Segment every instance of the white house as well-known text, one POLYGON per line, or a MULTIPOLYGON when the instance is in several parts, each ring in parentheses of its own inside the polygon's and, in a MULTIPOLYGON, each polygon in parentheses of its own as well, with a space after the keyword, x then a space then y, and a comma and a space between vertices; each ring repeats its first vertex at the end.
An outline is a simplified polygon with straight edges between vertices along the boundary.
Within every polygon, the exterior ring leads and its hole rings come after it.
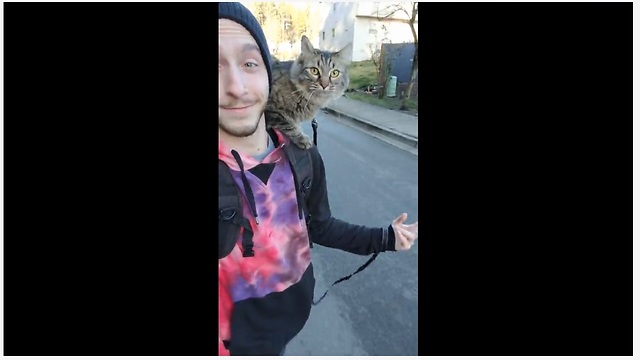
MULTIPOLYGON (((319 25, 319 31, 317 39, 311 39, 314 45, 322 49, 333 50, 339 50, 351 41, 353 45, 352 61, 360 61, 370 59, 373 52, 380 49, 381 43, 405 43, 414 41, 410 27, 406 22, 409 18, 407 14, 411 14, 411 2, 319 2, 312 5, 311 12, 319 25), (392 6, 400 4, 408 12, 398 11, 387 17, 392 6)), ((415 28, 418 31, 418 21, 416 17, 415 28)))

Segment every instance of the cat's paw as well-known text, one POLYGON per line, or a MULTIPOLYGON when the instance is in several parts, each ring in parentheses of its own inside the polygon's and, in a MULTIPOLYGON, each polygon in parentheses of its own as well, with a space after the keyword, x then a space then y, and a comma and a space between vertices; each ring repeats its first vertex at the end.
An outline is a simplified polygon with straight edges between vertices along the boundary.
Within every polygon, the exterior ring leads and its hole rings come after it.
POLYGON ((307 150, 311 148, 314 144, 313 143, 310 139, 305 137, 306 138, 301 138, 295 142, 295 145, 302 149, 307 150))

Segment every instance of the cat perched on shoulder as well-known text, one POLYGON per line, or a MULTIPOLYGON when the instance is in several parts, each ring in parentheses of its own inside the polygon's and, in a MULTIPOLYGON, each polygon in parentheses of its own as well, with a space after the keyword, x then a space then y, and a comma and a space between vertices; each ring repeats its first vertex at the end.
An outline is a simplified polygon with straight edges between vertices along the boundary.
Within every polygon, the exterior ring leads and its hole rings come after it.
POLYGON ((308 149, 314 144, 301 130, 300 125, 303 121, 313 119, 319 110, 325 107, 332 101, 343 95, 349 83, 348 66, 351 61, 351 44, 336 52, 316 50, 307 37, 303 35, 301 41, 301 53, 294 61, 282 62, 275 62, 272 67, 273 79, 272 89, 265 110, 266 127, 276 128, 288 136, 294 144, 303 149, 308 149))

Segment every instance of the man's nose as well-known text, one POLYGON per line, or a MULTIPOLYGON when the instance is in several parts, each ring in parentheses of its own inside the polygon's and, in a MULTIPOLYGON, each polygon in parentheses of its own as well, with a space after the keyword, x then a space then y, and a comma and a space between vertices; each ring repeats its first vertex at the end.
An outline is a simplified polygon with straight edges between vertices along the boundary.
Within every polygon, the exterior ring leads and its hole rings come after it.
POLYGON ((242 73, 238 68, 234 67, 229 67, 224 73, 224 81, 223 85, 225 86, 224 91, 228 94, 237 98, 241 97, 245 94, 246 90, 245 83, 245 79, 242 73))

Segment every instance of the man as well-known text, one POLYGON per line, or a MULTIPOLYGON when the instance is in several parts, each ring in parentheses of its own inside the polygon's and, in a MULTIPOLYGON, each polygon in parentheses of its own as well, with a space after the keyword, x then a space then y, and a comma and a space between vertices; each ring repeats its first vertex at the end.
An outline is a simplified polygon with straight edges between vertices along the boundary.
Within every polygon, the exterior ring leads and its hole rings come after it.
POLYGON ((362 255, 390 251, 410 249, 418 234, 418 223, 405 225, 407 214, 402 214, 387 227, 372 228, 350 224, 332 217, 328 202, 324 165, 316 147, 308 150, 313 170, 312 182, 300 190, 291 160, 292 153, 288 139, 280 132, 266 129, 264 108, 271 88, 270 55, 265 37, 255 17, 239 3, 219 3, 219 160, 224 166, 218 168, 230 172, 242 200, 242 210, 220 209, 219 256, 219 355, 282 355, 287 344, 302 328, 309 317, 315 282, 310 257, 310 242, 362 255), (311 218, 308 229, 305 221, 308 214, 311 218), (302 202, 301 191, 309 196, 302 202))

